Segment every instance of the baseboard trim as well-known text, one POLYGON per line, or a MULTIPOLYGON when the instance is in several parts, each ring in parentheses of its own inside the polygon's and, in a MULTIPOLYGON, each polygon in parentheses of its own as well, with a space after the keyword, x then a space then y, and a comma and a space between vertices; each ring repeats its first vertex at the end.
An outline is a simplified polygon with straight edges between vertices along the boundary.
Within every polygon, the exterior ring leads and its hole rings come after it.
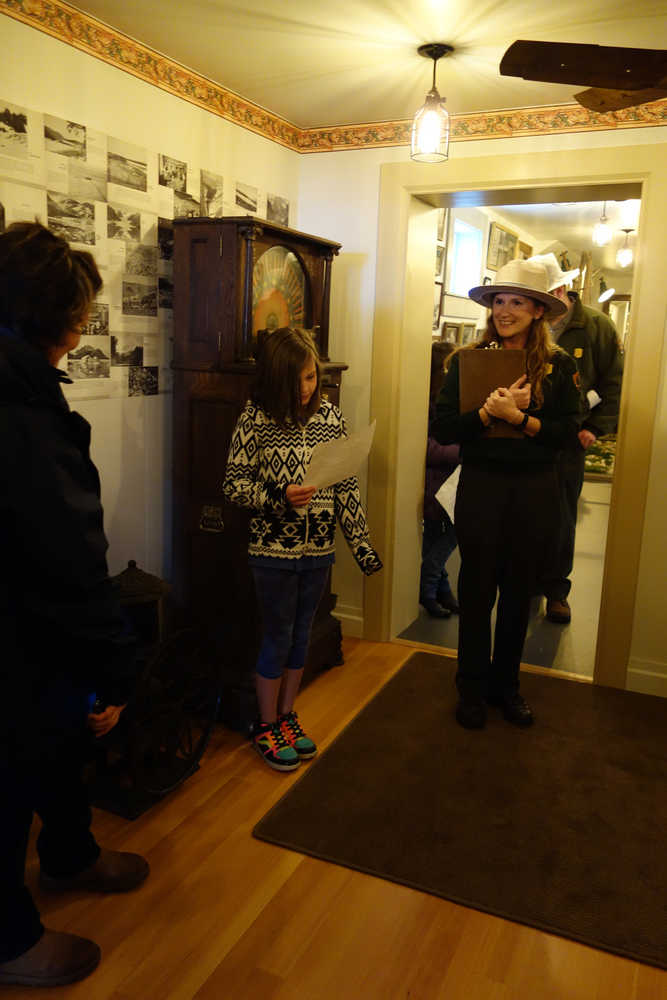
POLYGON ((667 698, 667 666, 664 662, 645 660, 632 660, 627 675, 627 689, 633 691, 667 698))
POLYGON ((339 619, 343 636, 354 638, 364 638, 364 619, 358 608, 337 604, 332 614, 339 619))

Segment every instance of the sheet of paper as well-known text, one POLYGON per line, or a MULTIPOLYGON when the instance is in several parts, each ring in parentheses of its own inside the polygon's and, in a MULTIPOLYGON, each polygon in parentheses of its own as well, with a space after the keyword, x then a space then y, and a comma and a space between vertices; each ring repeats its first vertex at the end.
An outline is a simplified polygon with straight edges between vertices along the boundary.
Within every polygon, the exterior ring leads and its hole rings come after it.
POLYGON ((435 498, 441 506, 445 509, 451 520, 454 524, 454 511, 458 486, 460 475, 461 466, 459 465, 455 470, 444 482, 435 494, 435 498))
POLYGON ((369 454, 377 422, 373 421, 368 427, 345 438, 321 443, 314 448, 306 475, 301 486, 313 486, 319 489, 332 485, 356 473, 369 454))

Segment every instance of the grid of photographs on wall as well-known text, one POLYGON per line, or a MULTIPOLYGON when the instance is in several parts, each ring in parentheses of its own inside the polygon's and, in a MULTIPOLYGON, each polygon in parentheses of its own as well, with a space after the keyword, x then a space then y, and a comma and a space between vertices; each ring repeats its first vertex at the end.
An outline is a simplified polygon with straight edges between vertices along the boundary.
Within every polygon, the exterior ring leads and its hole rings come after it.
POLYGON ((173 278, 174 218, 203 216, 208 218, 252 214, 289 227, 290 200, 164 152, 155 152, 103 134, 82 124, 22 107, 0 99, 0 233, 12 222, 36 219, 77 248, 93 252, 105 285, 91 308, 88 322, 78 346, 60 362, 73 382, 63 388, 70 400, 105 397, 148 396, 171 391, 171 358, 173 339, 173 278))

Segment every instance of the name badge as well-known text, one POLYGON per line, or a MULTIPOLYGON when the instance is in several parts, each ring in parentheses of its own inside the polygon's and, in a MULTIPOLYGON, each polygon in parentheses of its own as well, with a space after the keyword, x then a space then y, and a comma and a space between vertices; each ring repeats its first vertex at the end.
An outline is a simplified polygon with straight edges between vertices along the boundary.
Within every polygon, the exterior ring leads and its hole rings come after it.
POLYGON ((574 351, 574 357, 577 358, 581 358, 583 355, 583 349, 579 347, 576 347, 574 351))
POLYGON ((546 375, 550 375, 551 374, 553 370, 553 366, 552 364, 548 364, 546 367, 546 375))

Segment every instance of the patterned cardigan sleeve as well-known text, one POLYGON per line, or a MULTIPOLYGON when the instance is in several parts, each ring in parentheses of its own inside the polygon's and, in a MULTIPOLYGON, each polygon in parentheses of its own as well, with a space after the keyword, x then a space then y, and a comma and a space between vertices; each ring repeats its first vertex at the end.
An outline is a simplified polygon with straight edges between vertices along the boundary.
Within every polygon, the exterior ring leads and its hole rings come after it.
MULTIPOLYGON (((382 568, 382 561, 371 545, 367 523, 361 499, 357 477, 351 476, 335 484, 335 507, 336 515, 346 540, 357 563, 365 575, 371 575, 382 568)), ((340 424, 340 437, 347 436, 344 418, 338 413, 340 424)))
POLYGON ((262 478, 260 471, 260 442, 255 418, 257 409, 248 403, 237 422, 231 441, 223 486, 223 496, 232 503, 248 509, 281 513, 286 507, 285 484, 262 478))

